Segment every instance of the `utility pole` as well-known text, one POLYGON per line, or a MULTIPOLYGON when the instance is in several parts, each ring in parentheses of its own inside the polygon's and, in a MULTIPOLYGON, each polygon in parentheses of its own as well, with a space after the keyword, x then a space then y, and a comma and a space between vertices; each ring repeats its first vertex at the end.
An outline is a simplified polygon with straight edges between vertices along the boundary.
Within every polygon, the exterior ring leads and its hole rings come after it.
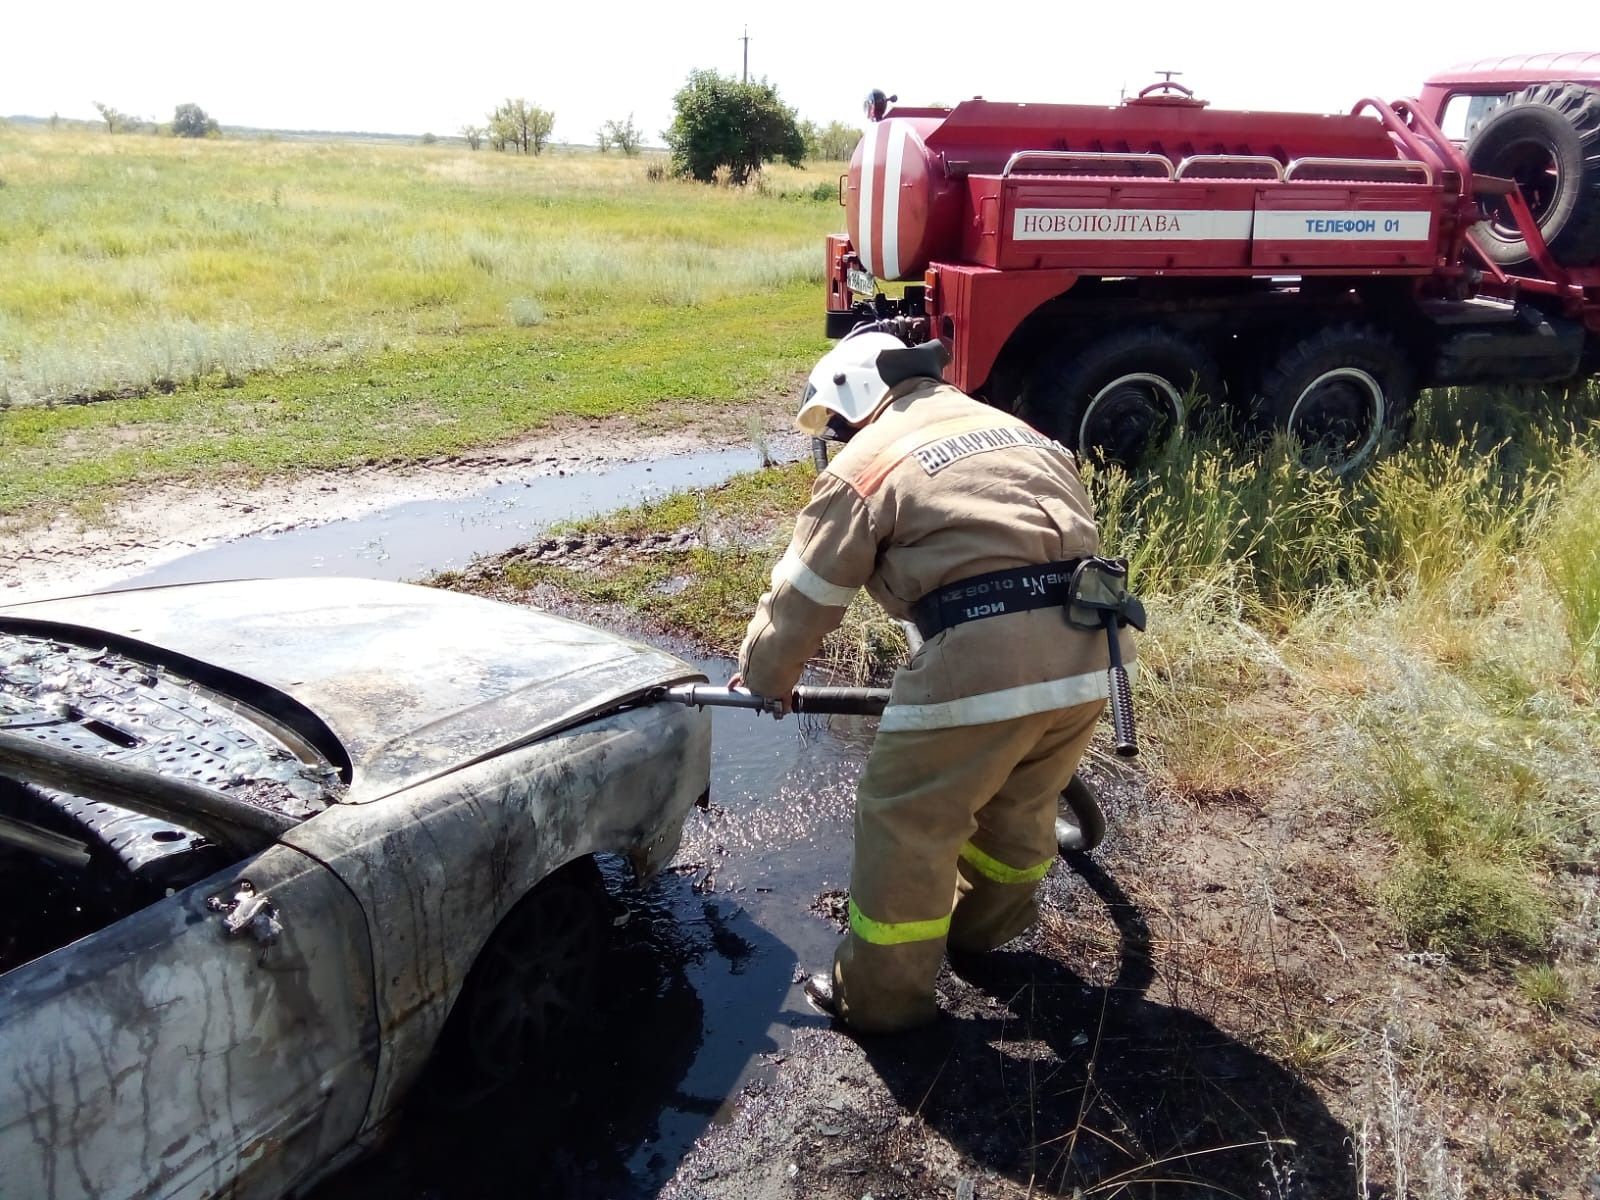
POLYGON ((750 38, 747 24, 744 28, 744 33, 740 40, 743 42, 743 67, 742 82, 748 83, 748 49, 750 38))

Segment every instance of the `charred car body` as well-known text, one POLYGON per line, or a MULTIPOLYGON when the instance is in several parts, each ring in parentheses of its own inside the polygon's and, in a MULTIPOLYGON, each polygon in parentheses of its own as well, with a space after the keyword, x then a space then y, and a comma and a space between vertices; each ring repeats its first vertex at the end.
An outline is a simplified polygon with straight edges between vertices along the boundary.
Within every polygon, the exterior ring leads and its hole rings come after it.
POLYGON ((710 724, 700 711, 644 702, 655 688, 701 677, 671 655, 544 614, 420 587, 350 580, 288 580, 152 589, 0 608, 0 1196, 275 1196, 298 1189, 371 1143, 425 1069, 452 1086, 484 1087, 515 1064, 562 1001, 556 969, 590 931, 565 898, 596 852, 624 853, 646 875, 674 854, 686 812, 708 787, 710 724))

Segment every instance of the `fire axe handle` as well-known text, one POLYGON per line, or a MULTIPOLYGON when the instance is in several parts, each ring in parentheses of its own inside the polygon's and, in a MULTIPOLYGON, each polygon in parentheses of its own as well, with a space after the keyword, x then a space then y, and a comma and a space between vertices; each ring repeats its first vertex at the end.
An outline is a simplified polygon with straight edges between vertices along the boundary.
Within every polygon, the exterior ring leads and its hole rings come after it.
POLYGON ((1114 748, 1118 756, 1131 758, 1138 754, 1137 735, 1133 707, 1130 681, 1122 658, 1118 630, 1115 620, 1108 618, 1106 627, 1109 647, 1108 692, 1115 741, 1114 748))
MULTIPOLYGON (((889 691, 885 689, 830 687, 800 687, 795 690, 791 707, 796 712, 851 715, 880 715, 888 701, 889 691)), ((748 691, 704 684, 683 684, 661 689, 651 698, 698 707, 738 708, 776 714, 780 706, 779 701, 748 691)))

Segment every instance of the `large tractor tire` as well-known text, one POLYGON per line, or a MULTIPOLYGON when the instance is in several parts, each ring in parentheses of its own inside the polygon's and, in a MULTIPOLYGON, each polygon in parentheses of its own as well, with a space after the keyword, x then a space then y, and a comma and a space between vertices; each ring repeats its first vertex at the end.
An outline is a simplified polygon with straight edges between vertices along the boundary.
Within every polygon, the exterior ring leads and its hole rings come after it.
POLYGON ((1414 370, 1408 358, 1389 335, 1369 325, 1342 324, 1322 329, 1289 346, 1265 371, 1257 391, 1255 410, 1259 420, 1294 437, 1303 446, 1308 464, 1324 466, 1341 476, 1360 470, 1376 456, 1387 433, 1403 428, 1414 398, 1414 370))
MULTIPOLYGON (((1478 129, 1466 149, 1473 172, 1516 181, 1555 260, 1566 267, 1582 267, 1600 261, 1600 90, 1573 84, 1552 83, 1530 87, 1496 108, 1478 129)), ((1474 235, 1489 257, 1507 269, 1523 270, 1534 262, 1526 242, 1518 231, 1509 207, 1501 200, 1490 209, 1486 220, 1474 228, 1474 235)))
POLYGON ((1167 330, 1153 326, 1132 329, 1044 357, 1026 386, 1022 410, 1035 425, 1083 457, 1136 471, 1146 466, 1184 432, 1188 410, 1196 400, 1221 397, 1221 379, 1215 361, 1203 348, 1167 330))

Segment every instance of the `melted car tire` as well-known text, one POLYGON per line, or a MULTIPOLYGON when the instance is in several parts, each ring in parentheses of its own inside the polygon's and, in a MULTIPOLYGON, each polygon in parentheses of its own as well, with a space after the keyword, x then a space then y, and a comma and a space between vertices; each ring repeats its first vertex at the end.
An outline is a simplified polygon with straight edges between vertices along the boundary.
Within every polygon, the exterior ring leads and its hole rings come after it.
MULTIPOLYGON (((1600 261, 1600 90, 1573 84, 1550 83, 1527 88, 1488 114, 1466 148, 1470 166, 1475 173, 1513 179, 1521 186, 1553 257, 1564 266, 1581 267, 1600 261)), ((1523 269, 1534 262, 1525 239, 1518 235, 1509 211, 1495 206, 1489 219, 1474 228, 1474 235, 1488 257, 1503 267, 1523 269)))
POLYGON ((1155 325, 1132 329, 1048 355, 1041 362, 1024 393, 1023 406, 1027 419, 1080 455, 1138 470, 1183 434, 1191 400, 1196 397, 1219 398, 1223 392, 1216 362, 1202 347, 1177 334, 1155 325))
POLYGON ((599 960, 607 933, 605 888, 596 862, 588 856, 570 863, 538 884, 505 915, 478 954, 433 1054, 427 1080, 417 1093, 425 1108, 448 1111, 469 1107, 514 1082, 530 1068, 557 1057, 564 1041, 592 1008, 599 960))
POLYGON ((1259 421, 1300 440, 1309 460, 1319 460, 1336 474, 1347 474, 1365 467, 1379 451, 1385 435, 1401 428, 1410 411, 1414 388, 1412 364, 1391 336, 1373 327, 1355 323, 1326 327, 1290 346, 1266 369, 1256 393, 1255 410, 1259 421), (1348 446, 1341 450, 1334 444, 1341 436, 1348 446))

